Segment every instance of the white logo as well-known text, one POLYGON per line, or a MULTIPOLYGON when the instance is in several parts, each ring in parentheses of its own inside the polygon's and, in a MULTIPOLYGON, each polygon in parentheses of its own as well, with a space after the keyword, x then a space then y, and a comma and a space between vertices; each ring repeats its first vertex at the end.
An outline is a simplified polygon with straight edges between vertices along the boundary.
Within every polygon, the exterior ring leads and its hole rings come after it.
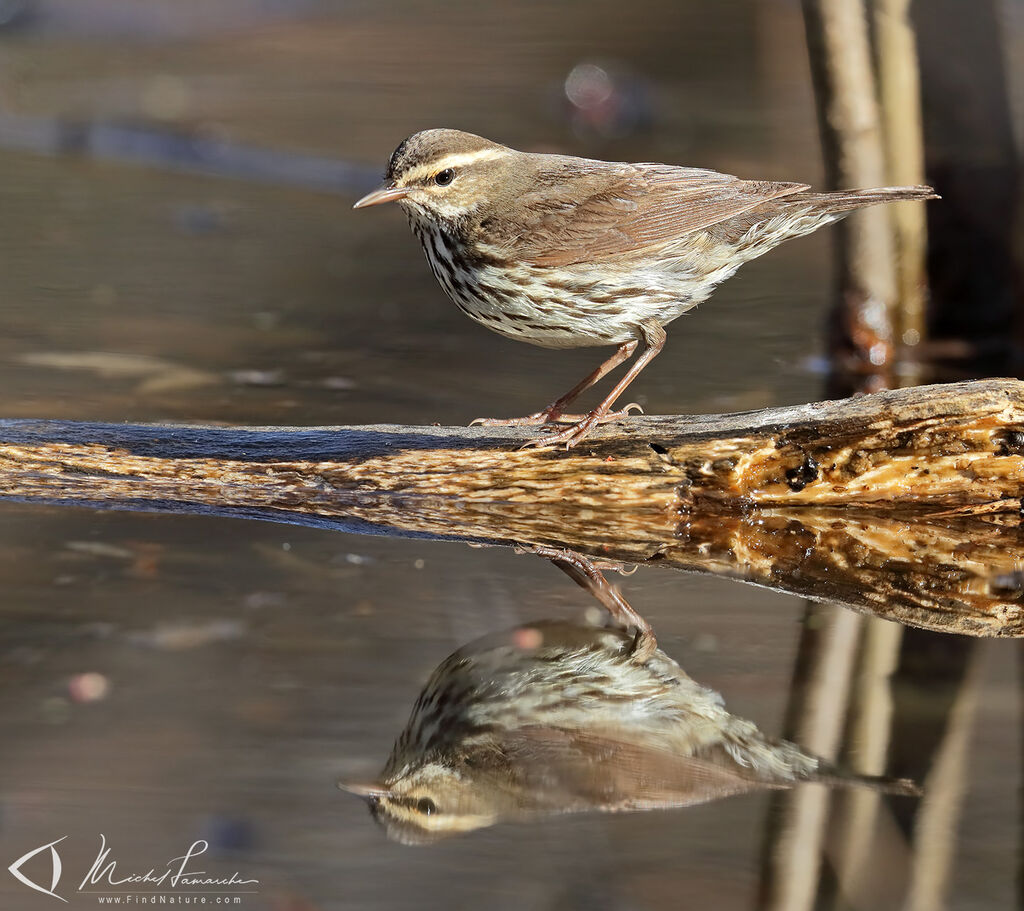
MULTIPOLYGON (((234 897, 236 904, 241 895, 256 893, 259 882, 257 878, 243 878, 237 870, 226 876, 199 868, 200 858, 209 850, 210 844, 204 839, 195 840, 185 853, 172 858, 161 869, 156 866, 134 870, 122 869, 119 861, 111 858, 111 848, 107 846, 105 836, 101 833, 98 854, 78 887, 77 892, 117 897, 117 904, 123 898, 126 903, 155 903, 158 895, 160 903, 204 903, 197 900, 204 895, 216 895, 223 898, 234 897), (149 898, 135 902, 135 895, 149 898)), ((63 871, 62 860, 55 847, 69 836, 64 836, 25 854, 8 867, 9 872, 21 883, 33 890, 67 903, 67 899, 55 893, 63 871), (45 851, 50 852, 52 874, 49 888, 31 879, 21 870, 23 866, 45 851)))
POLYGON ((67 835, 50 843, 35 849, 21 857, 8 867, 10 873, 23 884, 34 890, 58 899, 66 903, 66 899, 56 894, 55 890, 61 877, 62 865, 60 857, 54 846, 65 839, 67 835), (20 869, 26 862, 48 849, 51 853, 52 879, 49 890, 27 878, 20 869))

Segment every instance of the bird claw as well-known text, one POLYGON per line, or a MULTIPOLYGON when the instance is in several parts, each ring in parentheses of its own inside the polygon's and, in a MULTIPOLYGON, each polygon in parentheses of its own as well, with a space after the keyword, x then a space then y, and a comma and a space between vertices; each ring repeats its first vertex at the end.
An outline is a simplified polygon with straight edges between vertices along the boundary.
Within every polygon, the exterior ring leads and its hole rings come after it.
MULTIPOLYGON (((632 402, 617 411, 599 415, 594 412, 587 414, 565 414, 554 404, 539 412, 522 417, 505 419, 487 418, 475 418, 468 426, 501 427, 530 426, 540 426, 553 423, 564 423, 578 427, 587 422, 592 421, 587 430, 594 426, 629 416, 632 411, 643 414, 643 409, 638 403, 632 402)), ((548 445, 542 439, 526 445, 522 449, 532 445, 548 445)), ((552 436, 552 442, 555 436, 560 436, 573 428, 568 429, 552 436)), ((580 440, 586 432, 566 448, 570 447, 580 440)))
POLYGON ((534 440, 528 441, 519 447, 519 451, 531 448, 544 448, 565 443, 565 449, 569 450, 580 442, 598 425, 612 422, 630 416, 631 409, 635 409, 640 413, 644 413, 638 403, 630 403, 620 410, 601 414, 594 412, 580 417, 570 426, 559 432, 542 436, 534 440))
POLYGON ((532 426, 543 425, 551 420, 546 411, 518 418, 501 419, 489 418, 477 418, 470 422, 469 426, 483 426, 488 427, 511 426, 532 426))
POLYGON ((518 450, 522 451, 531 448, 544 448, 565 443, 565 449, 569 450, 584 438, 589 431, 598 423, 588 418, 570 426, 560 432, 543 436, 526 442, 518 450))
POLYGON ((544 410, 524 417, 503 419, 485 418, 476 418, 468 426, 539 426, 551 423, 578 423, 586 419, 590 415, 578 414, 564 414, 553 406, 544 410))

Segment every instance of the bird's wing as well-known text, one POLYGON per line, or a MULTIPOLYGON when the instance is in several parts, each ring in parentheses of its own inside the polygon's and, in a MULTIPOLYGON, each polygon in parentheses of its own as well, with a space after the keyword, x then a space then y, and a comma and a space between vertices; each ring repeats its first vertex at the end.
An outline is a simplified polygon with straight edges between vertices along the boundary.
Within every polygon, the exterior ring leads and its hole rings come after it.
POLYGON ((502 750, 510 772, 530 791, 535 802, 551 810, 589 808, 612 810, 643 809, 696 804, 758 788, 786 787, 791 783, 758 776, 741 766, 717 746, 689 755, 670 748, 668 744, 647 738, 623 736, 622 732, 594 730, 567 730, 540 726, 526 726, 502 735, 502 750))
POLYGON ((536 183, 540 185, 519 197, 526 214, 524 229, 515 240, 515 255, 535 265, 554 267, 605 258, 645 248, 654 247, 750 211, 769 200, 810 189, 807 184, 745 180, 714 171, 655 164, 621 165, 615 168, 576 169, 559 180, 557 171, 536 183))

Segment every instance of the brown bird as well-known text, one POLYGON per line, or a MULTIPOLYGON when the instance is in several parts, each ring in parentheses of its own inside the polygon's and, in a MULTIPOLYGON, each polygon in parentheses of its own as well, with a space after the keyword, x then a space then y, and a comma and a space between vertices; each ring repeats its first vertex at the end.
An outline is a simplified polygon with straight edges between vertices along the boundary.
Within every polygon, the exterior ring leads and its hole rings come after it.
POLYGON ((839 786, 864 786, 892 794, 915 795, 920 790, 909 780, 860 775, 838 769, 794 744, 765 737, 752 722, 728 713, 720 695, 694 681, 661 649, 637 649, 636 639, 624 631, 554 621, 534 623, 482 638, 455 652, 436 669, 419 697, 378 781, 368 784, 339 783, 342 788, 363 796, 391 839, 417 844, 510 820, 524 820, 570 812, 647 810, 687 806, 758 789, 786 789, 807 781, 839 786))
POLYGON ((758 257, 789 238, 807 234, 861 207, 894 200, 936 198, 930 186, 896 187, 817 193, 802 183, 746 180, 709 170, 650 163, 616 163, 557 155, 522 153, 476 135, 448 128, 419 132, 401 143, 390 158, 384 187, 358 200, 355 209, 396 200, 404 208, 439 283, 464 314, 504 336, 551 348, 617 345, 615 353, 574 387, 543 410, 523 418, 478 420, 485 425, 532 425, 564 420, 572 426, 536 439, 529 445, 576 444, 596 425, 626 415, 635 404, 614 412, 614 403, 645 366, 662 350, 666 335, 663 327, 701 302, 743 263, 758 257), (634 354, 641 340, 646 347, 603 401, 587 415, 567 415, 564 410, 583 392, 634 354))

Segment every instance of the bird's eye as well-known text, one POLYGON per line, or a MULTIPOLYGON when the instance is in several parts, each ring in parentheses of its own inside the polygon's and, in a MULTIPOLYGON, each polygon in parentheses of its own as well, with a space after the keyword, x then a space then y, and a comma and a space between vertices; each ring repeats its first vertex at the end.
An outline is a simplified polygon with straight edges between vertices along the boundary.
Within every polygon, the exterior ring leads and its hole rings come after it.
POLYGON ((439 186, 447 186, 452 182, 455 176, 455 171, 451 168, 446 168, 438 173, 434 178, 434 182, 439 186))
POLYGON ((416 811, 427 816, 431 815, 437 812, 437 808, 434 802, 429 798, 420 798, 416 804, 416 811))

